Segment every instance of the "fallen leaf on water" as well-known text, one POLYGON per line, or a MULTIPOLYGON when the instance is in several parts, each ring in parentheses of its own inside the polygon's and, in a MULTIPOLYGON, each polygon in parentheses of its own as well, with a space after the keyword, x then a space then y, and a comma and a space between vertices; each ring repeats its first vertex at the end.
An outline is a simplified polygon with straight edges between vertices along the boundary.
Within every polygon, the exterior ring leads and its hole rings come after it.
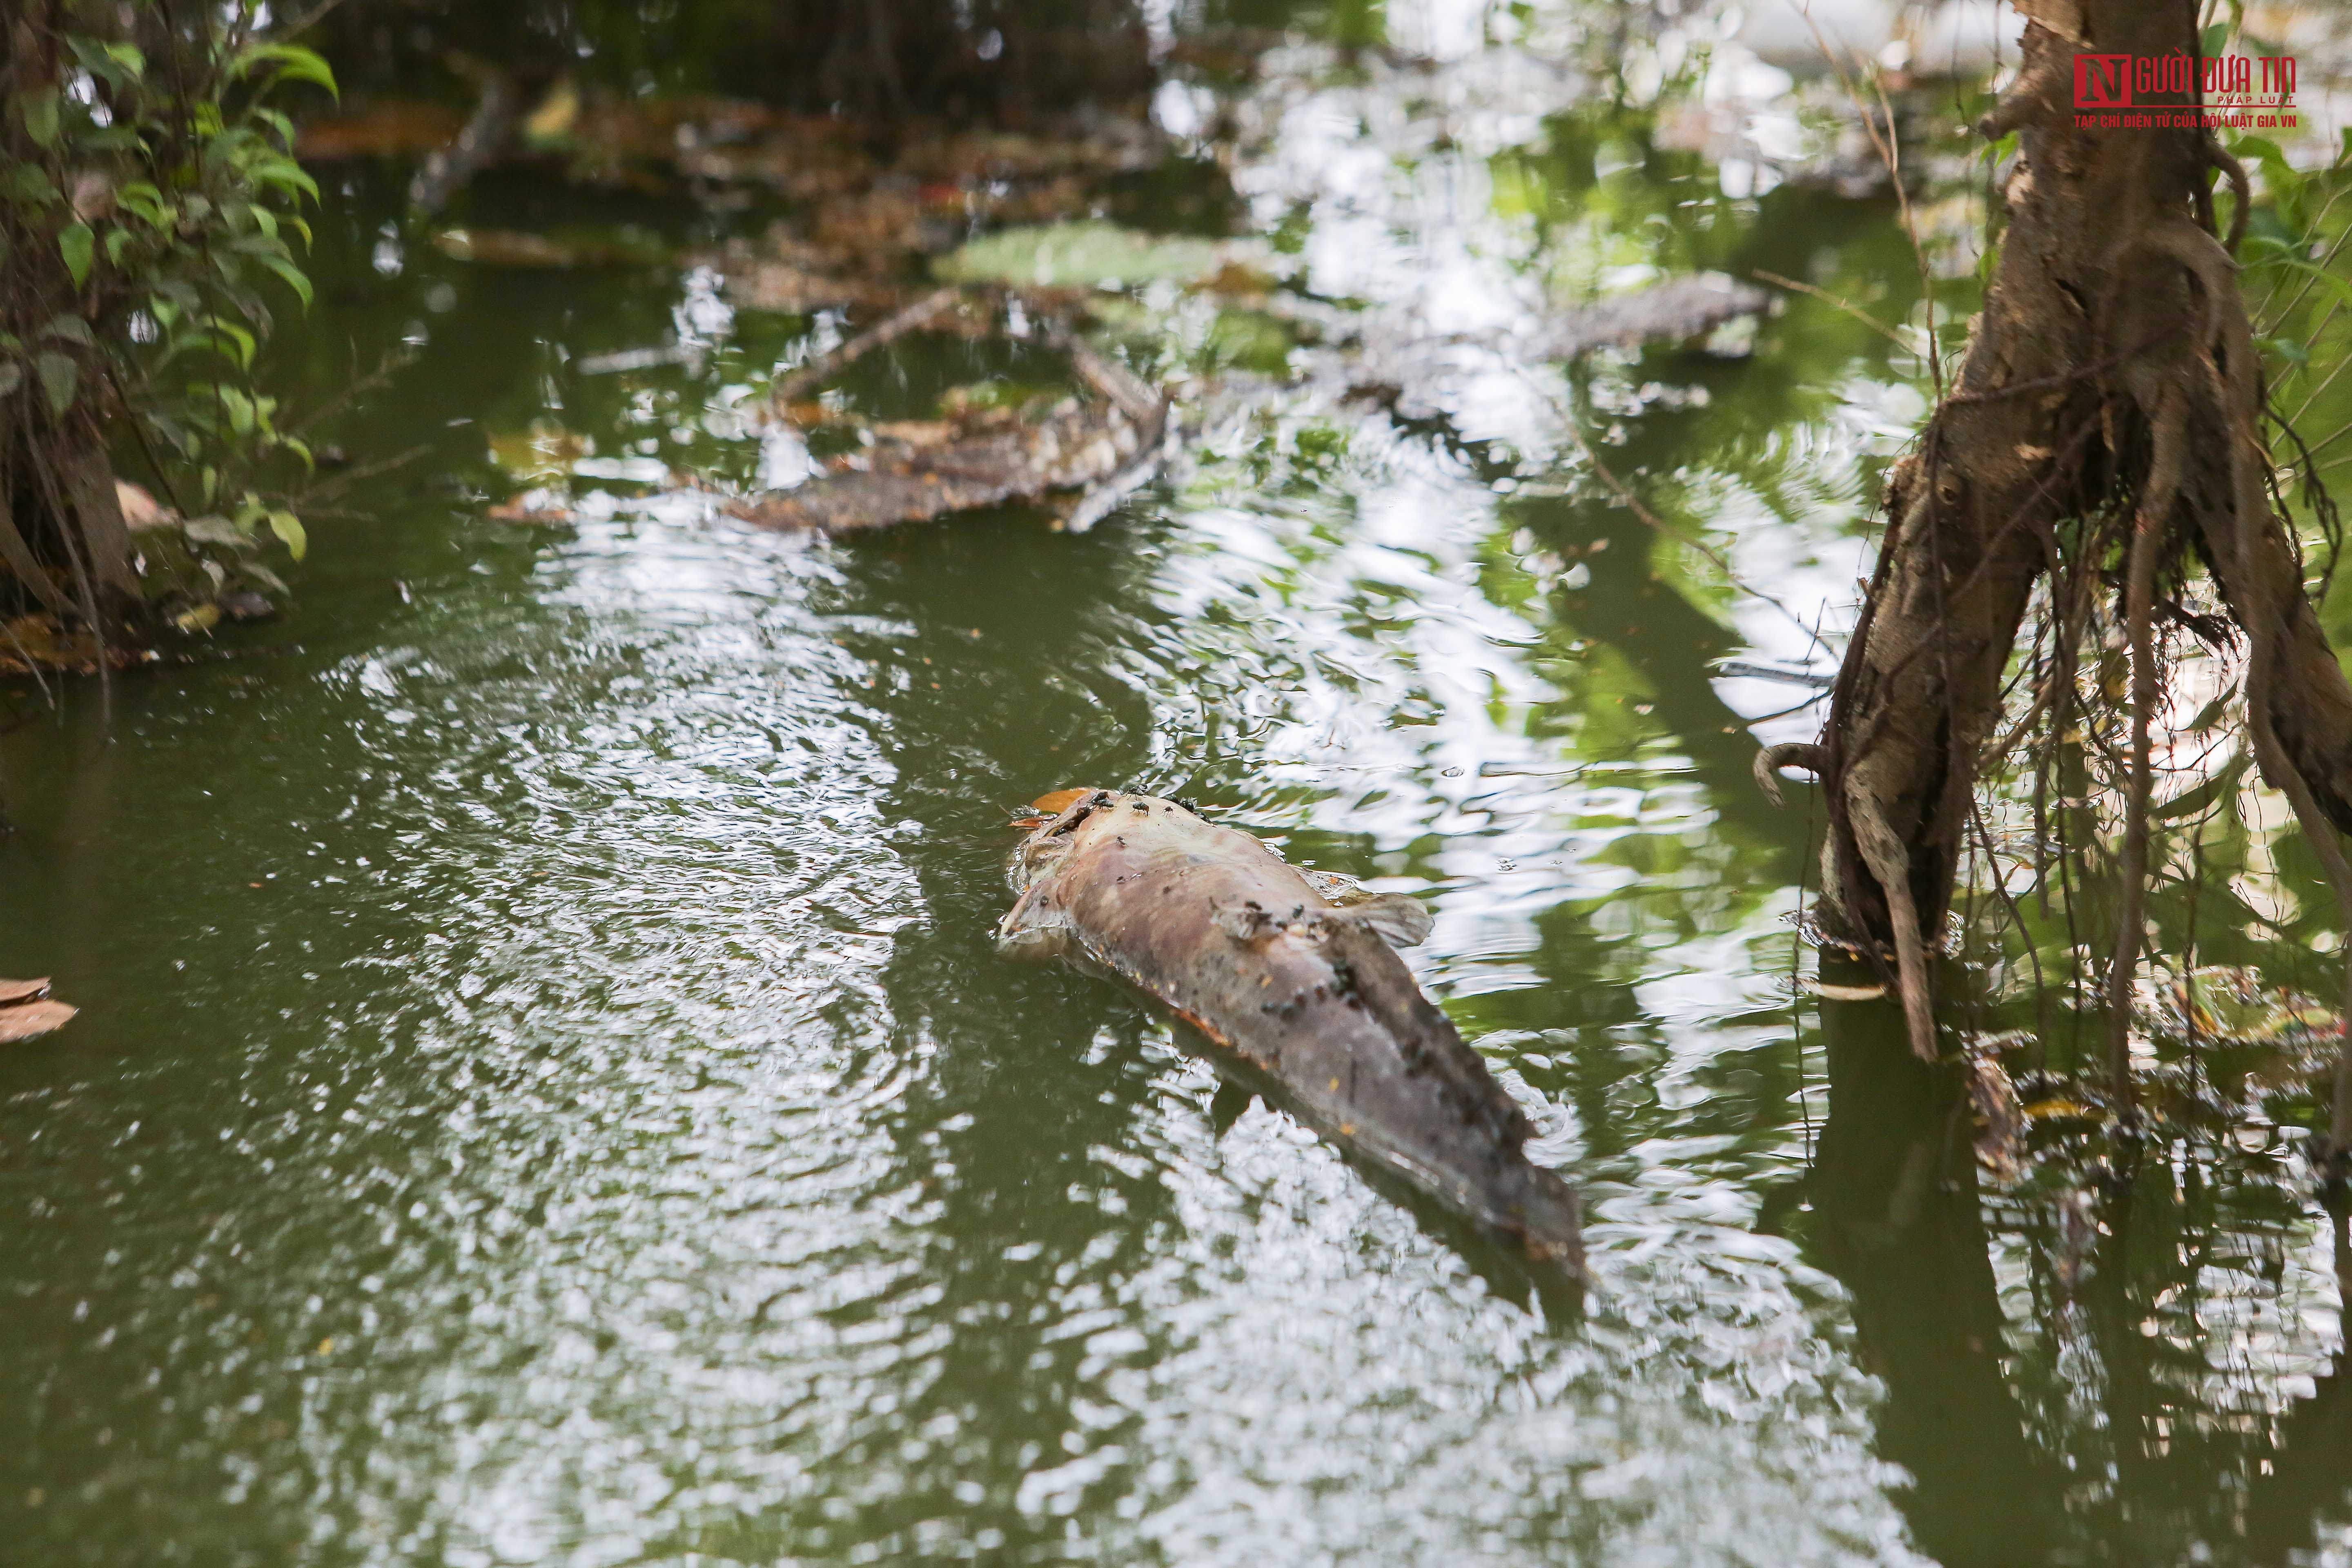
POLYGON ((2021 1115, 2028 1122, 2050 1120, 2072 1120, 2098 1119, 2101 1113, 2092 1107, 2074 1100, 2055 1098, 2038 1100, 2023 1107, 2021 1115))
POLYGON ((432 236, 433 245, 452 259, 490 267, 531 268, 654 265, 667 260, 667 248, 648 236, 626 230, 611 235, 565 235, 486 229, 447 229, 432 236))
POLYGON ((564 526, 575 521, 574 516, 557 492, 534 489, 488 509, 486 515, 490 520, 513 524, 541 526, 564 526))
POLYGON ((1859 1002, 1883 998, 1888 992, 1884 984, 1865 985, 1847 985, 1817 981, 1807 981, 1804 987, 1811 993, 1825 1000, 1846 1002, 1859 1002))
POLYGON ((47 998, 50 982, 44 978, 27 981, 0 980, 0 1043, 14 1043, 50 1032, 71 1019, 79 1009, 47 998))
POLYGON ((936 518, 949 513, 1039 499, 1053 491, 1105 489, 1122 474, 1156 461, 1164 424, 1138 422, 1115 406, 1083 407, 1071 399, 1032 425, 1013 416, 961 425, 939 422, 902 422, 881 428, 872 447, 846 456, 828 475, 793 489, 762 493, 728 505, 730 514, 777 530, 839 532, 936 518))
POLYGON ((466 116, 452 108, 432 103, 389 100, 344 115, 310 121, 302 127, 296 148, 297 155, 303 162, 330 161, 375 156, 394 156, 429 152, 449 142, 463 129, 466 116))
POLYGON ((934 271, 945 281, 1000 281, 1024 286, 1125 286, 1160 280, 1184 284, 1202 282, 1220 275, 1234 262, 1234 247, 1217 241, 1189 236, 1153 236, 1097 220, 1002 230, 970 242, 938 262, 934 271))

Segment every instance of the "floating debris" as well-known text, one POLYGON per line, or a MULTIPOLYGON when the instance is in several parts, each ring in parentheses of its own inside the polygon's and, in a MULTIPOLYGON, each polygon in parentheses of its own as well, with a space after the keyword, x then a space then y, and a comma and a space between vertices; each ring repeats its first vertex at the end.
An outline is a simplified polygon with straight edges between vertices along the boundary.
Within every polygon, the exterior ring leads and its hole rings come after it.
POLYGON ((0 1043, 13 1043, 38 1037, 58 1028, 78 1015, 77 1007, 49 998, 51 982, 47 978, 29 980, 0 979, 0 1043))
POLYGON ((843 470, 788 490, 772 492, 728 505, 730 514, 771 529, 837 532, 877 528, 1097 485, 1115 479, 1145 447, 1145 433, 1118 411, 1066 400, 1033 422, 1013 410, 982 410, 967 421, 877 428, 874 446, 848 459, 843 470))
POLYGON ((1980 1124, 1973 1145, 1979 1163, 1997 1183, 2007 1184, 2016 1181, 2020 1173, 2023 1130, 2026 1121, 2014 1086, 1995 1054, 1989 1051, 1972 1051, 1962 1058, 1962 1068, 1969 1098, 1980 1124))
POLYGON ((1397 894, 1341 905, 1252 835, 1210 824, 1171 800, 1100 790, 1060 791, 1035 803, 1049 816, 1014 851, 1009 873, 1020 898, 998 926, 998 948, 1011 956, 1073 958, 1108 970, 1166 1005, 1215 1044, 1227 1068, 1266 1077, 1302 1120, 1474 1219, 1521 1239, 1532 1256, 1581 1266, 1577 1194, 1559 1175, 1525 1158, 1530 1123, 1447 1017, 1422 994, 1391 944, 1418 940, 1429 929, 1425 910, 1397 894))
POLYGON ((1765 289, 1715 272, 1677 279, 1598 301, 1557 319, 1540 339, 1541 354, 1549 359, 1572 359, 1602 348, 1633 349, 1648 342, 1687 342, 1701 339, 1737 318, 1760 316, 1770 310, 1773 297, 1765 289))
MULTIPOLYGON (((772 491, 729 504, 729 513, 761 526, 789 531, 856 531, 1076 490, 1085 492, 1059 521, 1069 531, 1085 531, 1150 478, 1161 458, 1171 424, 1169 401, 1131 371, 1093 349, 1061 322, 1052 327, 1079 380, 1099 401, 1039 399, 1022 408, 955 401, 938 421, 877 423, 867 430, 872 445, 839 459, 833 472, 792 489, 772 491)), ((967 300, 961 289, 937 289, 821 358, 777 381, 770 401, 789 414, 793 397, 866 353, 948 316, 967 300)))
POLYGON ((625 229, 610 233, 550 233, 475 228, 454 228, 438 231, 431 237, 436 247, 454 260, 494 268, 562 269, 588 267, 630 267, 664 265, 671 258, 667 248, 643 232, 625 229))
POLYGON ((1193 285, 1227 278, 1244 255, 1233 244, 1188 236, 1152 235, 1094 219, 1038 226, 1009 228, 974 239, 936 263, 934 270, 942 279, 965 282, 1000 282, 1020 287, 1124 288, 1158 280, 1193 285))

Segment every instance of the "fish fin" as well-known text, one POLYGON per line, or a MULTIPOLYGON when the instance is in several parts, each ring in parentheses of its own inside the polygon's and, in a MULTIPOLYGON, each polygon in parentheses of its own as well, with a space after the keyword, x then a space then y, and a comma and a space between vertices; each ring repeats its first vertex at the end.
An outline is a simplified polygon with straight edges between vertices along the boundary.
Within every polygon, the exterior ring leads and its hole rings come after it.
POLYGON ((1297 868, 1298 874, 1318 894, 1332 903, 1344 905, 1360 901, 1371 896, 1360 880, 1350 876, 1307 868, 1297 868))
POLYGON ((1245 946, 1258 942, 1282 929, 1284 923, 1280 918, 1270 913, 1253 900, 1237 906, 1225 906, 1213 910, 1212 919, 1216 927, 1232 940, 1245 946))
POLYGON ((1361 900, 1344 905, 1341 917, 1364 925, 1397 949, 1415 946, 1425 941, 1433 927, 1433 918, 1422 902, 1403 893, 1369 895, 1361 900))

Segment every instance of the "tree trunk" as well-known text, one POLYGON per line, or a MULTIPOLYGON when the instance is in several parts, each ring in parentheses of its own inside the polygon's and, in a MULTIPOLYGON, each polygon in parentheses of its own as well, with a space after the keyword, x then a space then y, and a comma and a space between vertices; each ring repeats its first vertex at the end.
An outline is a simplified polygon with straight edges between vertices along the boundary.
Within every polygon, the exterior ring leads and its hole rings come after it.
MULTIPOLYGON (((2124 857, 2123 919, 2111 984, 2118 1048, 2138 946, 2145 841, 2147 715, 2155 688, 2147 619, 2158 567, 2201 556, 2250 641, 2251 737, 2266 779, 2288 795, 2332 872, 2343 868, 2329 822, 2352 827, 2352 692, 2304 595, 2299 554, 2269 502, 2259 368, 2230 251, 2212 231, 2212 172, 2229 172, 2244 212, 2244 179, 2203 129, 2080 127, 2072 102, 2075 52, 2196 58, 2196 10, 2184 0, 2020 0, 2029 18, 2019 81, 1979 128, 1990 139, 2017 131, 2021 153, 2003 192, 2009 221, 1994 278, 1953 385, 1888 485, 1881 562, 1837 682, 1823 743, 1805 757, 1822 772, 1831 811, 1822 880, 1826 921, 1871 952, 1894 953, 1913 1049, 1936 1054, 1929 957, 1939 945, 1989 741, 2001 715, 2003 673, 2034 588, 2046 574, 2069 595, 2094 586, 2105 552, 2125 552, 2135 659, 2134 810, 2124 857)), ((2063 636, 2037 705, 2061 716, 2073 690, 2072 647, 2063 636)))

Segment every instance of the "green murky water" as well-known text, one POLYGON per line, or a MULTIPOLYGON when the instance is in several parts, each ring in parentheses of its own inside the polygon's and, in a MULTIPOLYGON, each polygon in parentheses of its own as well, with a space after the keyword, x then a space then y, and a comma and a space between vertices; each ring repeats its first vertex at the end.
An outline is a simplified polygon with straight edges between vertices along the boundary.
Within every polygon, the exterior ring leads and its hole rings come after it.
MULTIPOLYGON (((1162 371, 1188 388, 1184 457, 1108 524, 1074 537, 1022 510, 814 546, 714 518, 704 499, 633 482, 677 463, 744 476, 795 457, 733 412, 839 322, 730 311, 700 272, 477 270, 379 230, 398 181, 355 174, 321 223, 323 307, 289 350, 302 384, 331 385, 404 336, 419 353, 342 433, 357 457, 430 449, 368 489, 369 521, 317 524, 294 615, 45 712, 0 739, 0 957, 86 1009, 67 1032, 0 1058, 5 1555, 50 1563, 1702 1563, 2332 1562, 2352 1552, 2352 1409, 2340 1377, 2340 1250, 2277 1128, 2180 1145, 2125 1195, 1982 1192, 1950 1086, 1908 1065, 1880 1007, 1790 1007, 1805 810, 1769 811, 1746 780, 1756 741, 1809 737, 1804 688, 1717 674, 1723 658, 1803 663, 1815 607, 1847 616, 1876 478, 1926 406, 1918 363, 1826 305, 1794 300, 1742 353, 1612 354, 1564 374, 1538 331, 1559 303, 1655 270, 1781 271, 1903 318, 1919 289, 1890 199, 1742 175, 1660 133, 1661 115, 1528 49, 1456 49, 1434 68, 1338 61, 1309 42, 1281 46, 1229 107, 1241 228, 1277 237, 1361 342, 1321 347, 1173 289, 1142 292, 1162 371), (993 956, 1006 805, 1079 783, 1182 793, 1315 864, 1432 898, 1436 933, 1412 959, 1588 1194, 1597 1288, 1575 1320, 1481 1239, 1397 1202, 1263 1104, 1239 1109, 1170 1027, 1107 984, 993 956), (484 521, 493 444, 540 419, 593 440, 587 516, 556 531, 484 521), (1622 503, 1572 429, 1657 512, 1801 612, 1798 626, 1622 503)), ((847 384, 878 415, 1006 367, 993 350, 920 339, 847 384)), ((511 224, 632 218, 683 237, 709 221, 514 182, 474 197, 511 224)))

